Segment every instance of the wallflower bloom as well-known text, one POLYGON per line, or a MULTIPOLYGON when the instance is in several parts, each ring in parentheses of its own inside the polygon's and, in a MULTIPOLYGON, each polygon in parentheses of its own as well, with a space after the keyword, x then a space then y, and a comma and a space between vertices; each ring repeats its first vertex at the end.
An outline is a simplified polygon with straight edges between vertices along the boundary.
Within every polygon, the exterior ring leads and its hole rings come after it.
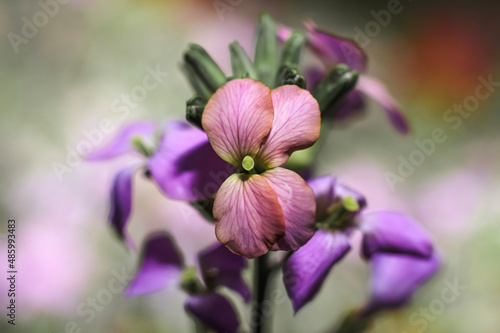
POLYGON ((132 245, 126 230, 132 211, 133 192, 132 192, 133 178, 138 169, 144 170, 166 196, 172 199, 191 201, 203 200, 214 195, 222 183, 229 175, 234 168, 219 158, 212 149, 205 133, 183 121, 171 121, 162 126, 152 122, 136 122, 123 127, 108 144, 87 156, 87 160, 98 161, 106 160, 126 155, 137 155, 146 161, 140 164, 132 162, 117 172, 113 180, 111 191, 111 207, 109 217, 110 224, 120 238, 132 245), (134 140, 139 140, 141 149, 134 145, 134 140))
POLYGON ((266 253, 270 250, 296 250, 310 239, 314 233, 315 202, 313 192, 302 178, 294 172, 280 167, 294 151, 310 147, 318 139, 320 130, 320 112, 317 101, 307 91, 291 85, 282 86, 271 91, 267 86, 251 79, 237 79, 227 83, 217 90, 205 107, 202 119, 202 125, 214 150, 221 158, 237 169, 221 186, 215 197, 213 213, 216 221, 216 237, 232 251, 248 258, 254 258, 266 253))
POLYGON ((250 291, 241 275, 242 270, 246 267, 246 260, 234 254, 218 243, 199 253, 197 263, 197 271, 189 267, 185 268, 183 259, 171 237, 165 233, 155 233, 148 237, 143 248, 141 262, 134 278, 126 289, 126 295, 130 297, 152 293, 176 285, 182 286, 188 293, 188 297, 184 304, 185 309, 209 328, 219 333, 237 332, 239 325, 238 317, 230 302, 222 295, 215 290, 220 286, 225 286, 241 295, 246 302, 250 301, 251 297, 250 291), (201 275, 201 279, 197 279, 196 272, 201 275))
POLYGON ((362 234, 362 256, 370 262, 372 272, 371 279, 372 296, 363 311, 369 313, 380 309, 398 306, 405 302, 420 285, 435 274, 440 264, 430 239, 424 231, 409 218, 401 214, 389 211, 365 213, 366 201, 362 195, 339 183, 331 175, 310 180, 309 184, 314 191, 317 203, 317 217, 319 221, 326 220, 333 216, 335 217, 327 227, 318 230, 309 242, 291 255, 284 266, 284 283, 295 310, 298 311, 316 295, 331 269, 351 250, 349 235, 357 228, 362 234))
MULTIPOLYGON (((318 29, 314 23, 306 20, 305 25, 307 33, 308 45, 309 49, 323 62, 325 68, 313 67, 305 71, 305 75, 307 82, 308 90, 313 91, 321 80, 324 78, 328 70, 339 64, 347 64, 351 70, 356 70, 363 74, 366 70, 367 59, 363 51, 351 40, 344 39, 324 31, 318 29)), ((335 120, 343 120, 349 118, 361 112, 365 104, 365 97, 372 98, 381 105, 394 128, 402 134, 406 134, 410 131, 407 121, 398 104, 388 91, 383 83, 372 77, 362 74, 355 89, 348 93, 344 101, 334 113, 335 120)), ((286 40, 290 34, 291 29, 281 25, 277 33, 282 41, 286 40)))

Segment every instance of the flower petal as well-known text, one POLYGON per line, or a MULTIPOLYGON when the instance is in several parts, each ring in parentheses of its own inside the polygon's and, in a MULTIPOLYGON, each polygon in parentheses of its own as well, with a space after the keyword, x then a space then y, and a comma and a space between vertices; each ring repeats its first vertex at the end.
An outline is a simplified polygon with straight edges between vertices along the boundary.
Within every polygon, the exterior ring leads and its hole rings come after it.
POLYGON ((282 210, 279 204, 277 195, 265 178, 259 175, 233 174, 221 186, 216 196, 214 204, 215 231, 218 240, 233 252, 250 259, 264 254, 285 234, 285 223, 282 210))
POLYGON ((126 289, 126 295, 129 297, 152 293, 163 289, 178 282, 183 268, 183 259, 179 253, 170 235, 166 233, 160 232, 148 236, 143 247, 141 255, 141 261, 134 278, 126 289))
POLYGON ((364 113, 365 111, 365 104, 364 97, 360 91, 356 89, 354 89, 348 93, 333 114, 333 118, 334 122, 341 122, 350 120, 355 117, 364 113))
POLYGON ((205 133, 194 127, 188 126, 173 129, 164 135, 156 152, 149 160, 148 167, 153 178, 164 193, 170 198, 180 200, 196 201, 205 199, 213 196, 227 177, 233 172, 234 168, 219 157, 212 148, 205 133))
POLYGON ((274 169, 269 170, 262 174, 276 194, 284 216, 286 229, 285 234, 276 244, 274 244, 272 250, 294 251, 298 249, 308 241, 313 236, 315 229, 315 217, 316 205, 313 191, 299 175, 290 170, 278 167, 274 169))
POLYGON ((119 171, 114 178, 111 190, 111 206, 108 218, 108 220, 120 239, 124 240, 132 249, 134 246, 126 230, 127 224, 128 224, 132 209, 132 181, 136 168, 135 166, 130 166, 119 171))
POLYGON ((266 168, 271 168, 279 166, 285 163, 289 157, 294 151, 304 149, 313 145, 320 136, 321 115, 318 103, 307 90, 302 89, 294 85, 286 85, 277 88, 272 91, 272 100, 274 108, 274 119, 270 133, 259 153, 259 159, 261 163, 265 164, 266 168))
POLYGON ((295 311, 299 311, 303 306, 313 299, 321 287, 332 267, 344 257, 349 251, 351 247, 347 236, 343 233, 338 232, 334 233, 319 229, 315 234, 312 239, 289 257, 283 268, 283 276, 284 284, 295 311))
POLYGON ((245 156, 256 157, 263 140, 269 134, 274 116, 273 103, 271 99, 271 92, 269 88, 260 82, 249 79, 238 79, 230 81, 217 90, 207 104, 203 112, 202 123, 204 129, 215 152, 224 160, 238 167, 245 156))
POLYGON ((306 80, 307 88, 308 91, 312 92, 316 89, 318 85, 325 77, 327 73, 327 71, 323 68, 315 67, 305 68, 304 75, 306 80))
POLYGON ((364 71, 366 67, 366 56, 359 46, 352 40, 341 38, 332 34, 319 30, 313 22, 307 21, 305 24, 307 31, 308 42, 311 49, 324 63, 328 67, 332 67, 341 64, 347 64, 351 70, 356 70, 360 72, 364 71))
POLYGON ((238 333, 239 319, 231 303, 223 296, 217 293, 209 293, 207 294, 193 295, 189 296, 184 305, 185 309, 199 320, 202 324, 218 333, 238 333))
POLYGON ((308 184, 314 192, 316 203, 316 220, 320 221, 325 220, 328 216, 330 207, 336 202, 341 202, 347 196, 352 196, 358 203, 360 209, 354 213, 357 213, 366 207, 367 203, 365 197, 358 192, 342 184, 332 175, 325 176, 309 179, 308 184))
POLYGON ((87 160, 91 160, 93 161, 109 159, 125 154, 136 152, 131 143, 132 138, 138 136, 146 140, 151 140, 158 126, 153 122, 136 122, 127 125, 122 128, 114 138, 113 140, 103 147, 91 153, 87 156, 87 160))
POLYGON ((391 123, 396 130, 403 134, 409 134, 409 126, 406 117, 402 112, 398 104, 390 94, 385 85, 376 79, 362 75, 359 79, 356 89, 377 101, 382 107, 386 113, 391 123))
POLYGON ((421 258, 408 255, 377 253, 370 259, 371 279, 371 297, 364 309, 364 313, 372 313, 378 310, 399 307, 409 300, 414 292, 437 272, 440 266, 440 261, 438 257, 435 253, 428 258, 421 258))
POLYGON ((213 290, 216 286, 221 285, 233 290, 241 295, 242 298, 248 303, 251 299, 251 293, 249 288, 242 276, 242 271, 247 267, 247 262, 244 258, 233 253, 220 243, 217 243, 212 246, 199 253, 198 258, 199 267, 202 273, 203 279, 209 290, 213 290))
POLYGON ((429 257, 433 251, 433 247, 432 242, 427 233, 420 228, 417 223, 410 218, 400 213, 386 211, 384 212, 377 212, 362 214, 360 217, 359 227, 363 234, 362 248, 363 256, 369 258, 376 253, 380 252, 409 254, 424 257, 429 257))

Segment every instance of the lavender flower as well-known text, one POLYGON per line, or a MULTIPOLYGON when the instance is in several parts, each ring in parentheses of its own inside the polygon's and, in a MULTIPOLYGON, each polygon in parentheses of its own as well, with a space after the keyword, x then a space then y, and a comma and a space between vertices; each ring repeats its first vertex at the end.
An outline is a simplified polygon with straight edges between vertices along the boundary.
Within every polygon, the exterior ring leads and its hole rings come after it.
POLYGON ((237 332, 239 325, 238 317, 230 302, 216 290, 220 286, 224 286, 238 293, 247 303, 251 299, 250 291, 240 273, 246 266, 246 260, 232 253, 219 243, 215 244, 199 253, 197 259, 197 267, 185 267, 183 259, 171 237, 167 233, 159 232, 148 236, 143 247, 139 267, 134 278, 126 289, 126 296, 131 297, 152 293, 175 285, 180 286, 189 294, 184 305, 186 310, 207 327, 217 332, 223 333, 228 332, 237 332), (198 279, 197 274, 201 274, 201 279, 198 279))
POLYGON ((430 239, 424 231, 409 218, 401 214, 392 212, 379 212, 365 213, 366 202, 363 196, 341 184, 331 175, 310 180, 309 184, 315 193, 317 205, 317 214, 320 228, 309 242, 290 256, 283 269, 285 286, 295 311, 299 311, 302 307, 314 298, 333 266, 343 258, 351 248, 348 236, 356 229, 362 232, 362 256, 370 262, 372 273, 372 296, 363 310, 367 313, 380 309, 398 306, 405 302, 418 287, 435 273, 440 266, 430 239), (397 283, 398 288, 390 288, 397 283))

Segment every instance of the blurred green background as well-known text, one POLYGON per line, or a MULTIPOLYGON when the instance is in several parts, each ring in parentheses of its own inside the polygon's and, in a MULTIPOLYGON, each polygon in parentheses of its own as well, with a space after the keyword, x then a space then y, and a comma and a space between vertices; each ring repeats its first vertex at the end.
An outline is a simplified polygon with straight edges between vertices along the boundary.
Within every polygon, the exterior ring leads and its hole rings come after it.
MULTIPOLYGON (((3 226, 12 218, 17 220, 18 262, 18 287, 16 327, 6 324, 6 228, 1 228, 0 299, 2 306, 1 332, 71 332, 73 323, 84 332, 188 332, 194 328, 181 307, 185 296, 178 290, 166 290, 148 297, 127 300, 118 292, 104 305, 91 308, 92 298, 102 298, 114 276, 133 272, 137 257, 118 243, 107 226, 108 191, 113 174, 126 160, 96 164, 78 160, 62 173, 54 170, 86 137, 85 133, 97 129, 105 118, 116 128, 134 120, 150 119, 160 121, 184 117, 185 102, 192 94, 179 69, 182 52, 190 41, 203 45, 229 74, 228 43, 237 39, 248 51, 252 50, 254 25, 261 11, 270 11, 280 23, 299 28, 303 19, 313 19, 321 28, 351 38, 375 19, 373 13, 387 8, 389 1, 203 1, 61 0, 56 7, 45 7, 50 1, 6 0, 0 1, 0 79, 0 144, 3 154, 0 165, 0 213, 3 226), (126 114, 115 112, 114 104, 141 84, 150 67, 169 74, 126 114), (26 22, 38 22, 40 26, 30 30, 26 22), (45 22, 40 12, 44 9, 50 14, 45 22)), ((403 138, 391 128, 378 105, 371 103, 364 117, 335 129, 328 138, 329 147, 319 158, 319 172, 336 174, 342 181, 366 194, 371 209, 393 209, 403 211, 418 220, 432 236, 445 262, 442 271, 417 294, 409 305, 397 311, 384 313, 377 318, 370 332, 500 332, 500 174, 500 91, 494 91, 460 122, 446 122, 445 113, 474 94, 480 77, 500 82, 500 31, 498 27, 499 3, 484 0, 468 1, 438 1, 409 0, 401 2, 402 9, 363 47, 369 58, 369 73, 384 80, 410 120, 413 133, 403 138), (406 159, 418 148, 414 140, 430 139, 434 128, 442 128, 447 138, 406 178, 392 187, 386 180, 387 172, 397 173, 401 158, 406 159), (438 307, 442 291, 455 280, 467 287, 451 302, 438 307), (411 318, 427 318, 418 326, 411 318)), ((368 295, 368 270, 355 251, 330 274, 319 296, 294 317, 289 301, 284 297, 274 306, 274 332, 327 332, 346 311, 361 304, 368 295)), ((151 230, 168 229, 175 235, 189 262, 198 250, 211 242, 212 227, 184 204, 164 199, 150 182, 139 176, 135 182, 135 208, 130 229, 136 244, 151 230)), ((248 324, 248 312, 237 297, 230 296, 242 311, 244 327, 248 324)), ((112 132, 103 135, 102 142, 110 140, 112 132)))

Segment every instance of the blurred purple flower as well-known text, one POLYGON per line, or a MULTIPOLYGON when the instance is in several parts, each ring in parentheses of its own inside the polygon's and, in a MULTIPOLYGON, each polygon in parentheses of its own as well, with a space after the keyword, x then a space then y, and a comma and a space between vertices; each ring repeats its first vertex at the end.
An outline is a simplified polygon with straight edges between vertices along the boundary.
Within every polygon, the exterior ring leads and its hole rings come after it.
POLYGON ((435 273, 439 266, 430 238, 416 223, 406 216, 398 213, 385 211, 368 213, 362 212, 366 205, 366 200, 361 194, 341 184, 331 175, 310 180, 308 184, 314 191, 317 204, 317 219, 321 222, 335 215, 335 227, 330 224, 323 229, 319 229, 308 243, 292 254, 288 259, 283 269, 285 287, 296 312, 314 298, 333 266, 345 256, 351 248, 349 236, 355 228, 362 232, 362 256, 371 262, 372 274, 372 295, 366 308, 367 312, 400 305, 406 301, 418 287, 435 273), (391 293, 391 289, 384 287, 393 283, 399 283, 399 288, 396 293, 391 293), (409 263, 415 263, 411 270, 408 270, 409 263), (408 274, 413 279, 407 279, 408 274))
MULTIPOLYGON (((305 24, 309 48, 324 64, 323 68, 317 67, 309 68, 305 72, 308 90, 313 91, 317 85, 326 75, 331 68, 339 64, 345 64, 349 66, 351 70, 357 70, 361 74, 366 71, 366 56, 362 50, 354 41, 342 38, 321 30, 311 21, 306 21, 305 24)), ((385 85, 379 81, 373 78, 363 74, 360 78, 356 88, 347 95, 343 103, 339 106, 334 115, 334 119, 341 121, 352 117, 360 113, 365 105, 365 98, 370 97, 376 101, 381 105, 394 128, 402 134, 406 134, 410 131, 407 121, 398 104, 388 91, 385 85)), ((291 33, 291 28, 284 26, 280 26, 278 30, 278 35, 281 41, 285 41, 291 33)))
POLYGON ((244 258, 234 254, 221 244, 217 243, 199 253, 197 259, 198 272, 201 276, 201 281, 197 279, 192 270, 184 266, 184 261, 169 233, 159 232, 148 236, 141 254, 141 262, 134 278, 126 289, 126 296, 131 297, 152 293, 176 285, 182 286, 188 293, 188 297, 184 305, 186 310, 206 326, 217 332, 237 332, 239 324, 237 315, 230 302, 215 290, 218 286, 224 286, 238 293, 247 303, 251 298, 251 292, 240 274, 247 264, 244 258))
POLYGON ((141 155, 146 161, 142 166, 131 164, 118 171, 114 178, 111 191, 111 207, 109 217, 109 221, 119 237, 132 246, 132 244, 126 231, 126 227, 132 211, 132 180, 136 171, 141 168, 149 175, 167 197, 179 200, 193 201, 206 199, 215 194, 222 183, 232 171, 232 166, 218 157, 208 141, 207 135, 202 131, 182 121, 170 121, 161 128, 153 122, 136 122, 123 127, 114 139, 104 147, 88 155, 87 159, 91 161, 105 160, 124 155, 141 155), (140 153, 131 142, 138 138, 150 149, 154 145, 155 133, 159 134, 157 147, 153 151, 140 153))

